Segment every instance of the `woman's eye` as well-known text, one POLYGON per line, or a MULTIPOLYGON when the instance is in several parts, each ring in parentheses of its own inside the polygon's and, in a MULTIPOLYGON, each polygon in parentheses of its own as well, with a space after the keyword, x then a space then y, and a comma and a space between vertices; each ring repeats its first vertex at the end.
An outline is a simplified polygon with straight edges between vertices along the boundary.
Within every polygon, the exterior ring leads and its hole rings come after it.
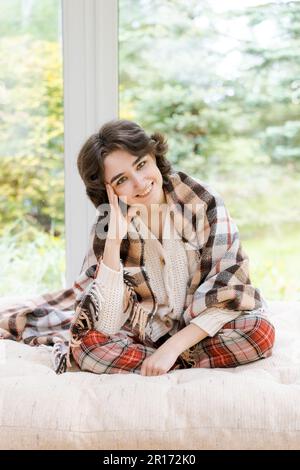
POLYGON ((139 169, 140 165, 142 165, 142 166, 147 162, 145 161, 141 162, 138 166, 139 169))
POLYGON ((118 180, 117 185, 122 184, 122 183, 124 179, 125 178, 120 178, 122 179, 118 180))
MULTIPOLYGON (((138 169, 143 167, 146 163, 146 161, 143 161, 142 163, 141 161, 137 167, 138 169)), ((125 179, 127 178, 123 177, 119 180, 118 179, 117 185, 122 184, 124 179, 125 179)))

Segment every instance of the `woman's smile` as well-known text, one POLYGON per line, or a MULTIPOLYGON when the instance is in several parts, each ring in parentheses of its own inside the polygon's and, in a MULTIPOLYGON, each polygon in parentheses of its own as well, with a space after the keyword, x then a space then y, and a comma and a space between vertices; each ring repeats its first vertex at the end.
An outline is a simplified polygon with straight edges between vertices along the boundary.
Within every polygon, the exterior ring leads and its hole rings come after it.
POLYGON ((153 186, 154 183, 152 182, 151 181, 150 185, 148 185, 145 191, 137 195, 136 197, 144 199, 145 198, 151 193, 153 186))

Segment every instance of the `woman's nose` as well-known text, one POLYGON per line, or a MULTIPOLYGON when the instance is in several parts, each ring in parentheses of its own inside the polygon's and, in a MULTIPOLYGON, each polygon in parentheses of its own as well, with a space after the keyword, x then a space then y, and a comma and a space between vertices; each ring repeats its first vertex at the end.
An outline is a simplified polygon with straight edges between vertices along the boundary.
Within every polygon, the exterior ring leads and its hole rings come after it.
POLYGON ((145 186, 145 182, 139 177, 133 177, 134 188, 137 193, 138 193, 138 192, 143 190, 145 186))

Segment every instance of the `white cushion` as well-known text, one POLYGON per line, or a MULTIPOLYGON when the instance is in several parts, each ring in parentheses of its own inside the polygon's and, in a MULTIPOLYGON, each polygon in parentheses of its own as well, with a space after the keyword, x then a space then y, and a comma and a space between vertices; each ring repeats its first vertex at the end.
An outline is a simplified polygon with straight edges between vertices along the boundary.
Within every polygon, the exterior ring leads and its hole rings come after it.
POLYGON ((276 341, 272 357, 243 366, 227 369, 196 369, 178 370, 159 377, 145 377, 134 374, 98 375, 76 370, 57 376, 51 367, 49 347, 32 347, 9 340, 0 340, 0 449, 7 449, 224 449, 300 449, 300 302, 268 302, 271 309, 270 318, 276 329, 276 341))

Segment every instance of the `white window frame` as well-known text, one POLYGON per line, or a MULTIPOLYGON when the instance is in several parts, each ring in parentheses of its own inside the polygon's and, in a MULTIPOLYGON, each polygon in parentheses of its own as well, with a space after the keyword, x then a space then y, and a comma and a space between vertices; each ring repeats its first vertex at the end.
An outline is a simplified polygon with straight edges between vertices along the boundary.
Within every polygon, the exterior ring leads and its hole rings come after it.
POLYGON ((118 116, 118 0, 62 0, 63 66, 64 94, 64 136, 65 174, 65 224, 66 256, 66 287, 70 287, 78 275, 81 267, 88 243, 89 234, 96 210, 86 195, 84 185, 78 173, 77 166, 77 155, 82 145, 89 136, 98 130, 103 123, 118 116))

